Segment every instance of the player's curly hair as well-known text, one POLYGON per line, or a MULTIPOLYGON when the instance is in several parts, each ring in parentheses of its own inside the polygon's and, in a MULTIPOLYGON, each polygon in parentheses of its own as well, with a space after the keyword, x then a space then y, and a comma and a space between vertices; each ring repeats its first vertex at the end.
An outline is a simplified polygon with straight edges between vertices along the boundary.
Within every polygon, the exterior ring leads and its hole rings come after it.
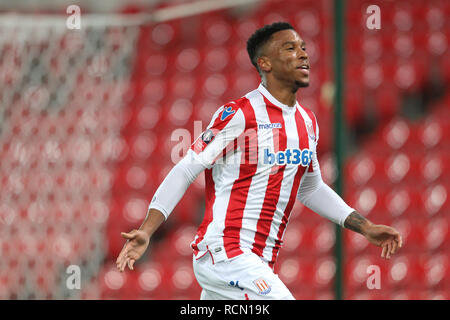
POLYGON ((255 31, 250 37, 247 42, 247 51, 249 55, 250 59, 252 63, 261 75, 261 73, 257 64, 257 60, 260 55, 260 50, 265 43, 270 40, 273 33, 284 30, 290 29, 295 30, 293 26, 286 22, 276 22, 269 25, 265 25, 265 26, 255 31))

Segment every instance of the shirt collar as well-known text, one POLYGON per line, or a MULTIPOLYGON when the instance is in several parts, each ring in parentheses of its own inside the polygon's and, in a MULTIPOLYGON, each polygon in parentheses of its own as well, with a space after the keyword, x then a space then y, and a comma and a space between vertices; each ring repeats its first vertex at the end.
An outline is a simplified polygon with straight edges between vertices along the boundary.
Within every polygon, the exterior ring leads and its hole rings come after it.
POLYGON ((291 107, 287 105, 282 103, 275 98, 263 85, 261 82, 258 88, 258 91, 264 96, 273 104, 283 109, 284 110, 291 112, 294 112, 299 106, 298 102, 296 100, 295 105, 296 106, 291 107))

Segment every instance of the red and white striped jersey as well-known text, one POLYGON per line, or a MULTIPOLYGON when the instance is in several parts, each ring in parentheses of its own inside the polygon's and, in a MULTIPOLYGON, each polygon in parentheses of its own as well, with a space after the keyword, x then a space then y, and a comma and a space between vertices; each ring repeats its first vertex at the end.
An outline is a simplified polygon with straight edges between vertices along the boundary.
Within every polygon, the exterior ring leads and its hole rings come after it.
POLYGON ((318 126, 314 113, 297 103, 293 108, 279 102, 261 85, 255 90, 250 92, 242 98, 229 102, 218 109, 204 133, 192 144, 190 153, 207 168, 205 172, 206 204, 204 218, 191 245, 195 253, 219 246, 224 248, 228 259, 241 254, 244 247, 250 249, 273 267, 282 244, 283 237, 303 176, 310 172, 319 171, 316 150, 318 138, 318 126))

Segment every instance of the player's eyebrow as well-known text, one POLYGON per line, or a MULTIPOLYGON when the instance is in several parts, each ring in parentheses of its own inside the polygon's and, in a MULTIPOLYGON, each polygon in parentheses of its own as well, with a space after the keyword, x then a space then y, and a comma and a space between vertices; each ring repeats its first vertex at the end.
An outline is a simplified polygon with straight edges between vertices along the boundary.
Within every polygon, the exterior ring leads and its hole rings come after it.
POLYGON ((296 43, 293 41, 287 41, 283 43, 282 46, 290 45, 294 45, 296 43))
MULTIPOLYGON (((291 45, 295 45, 297 41, 287 41, 283 43, 282 46, 289 45, 287 44, 291 45)), ((301 40, 301 45, 302 47, 306 45, 305 41, 303 40, 301 40)))

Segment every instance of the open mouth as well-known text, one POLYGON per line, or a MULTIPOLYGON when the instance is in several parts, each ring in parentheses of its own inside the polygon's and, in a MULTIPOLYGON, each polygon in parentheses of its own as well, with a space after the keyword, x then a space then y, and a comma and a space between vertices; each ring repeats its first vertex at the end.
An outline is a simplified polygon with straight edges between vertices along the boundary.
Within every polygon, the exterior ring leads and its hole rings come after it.
POLYGON ((308 75, 309 75, 309 66, 307 65, 303 65, 296 68, 301 71, 303 74, 308 75))

